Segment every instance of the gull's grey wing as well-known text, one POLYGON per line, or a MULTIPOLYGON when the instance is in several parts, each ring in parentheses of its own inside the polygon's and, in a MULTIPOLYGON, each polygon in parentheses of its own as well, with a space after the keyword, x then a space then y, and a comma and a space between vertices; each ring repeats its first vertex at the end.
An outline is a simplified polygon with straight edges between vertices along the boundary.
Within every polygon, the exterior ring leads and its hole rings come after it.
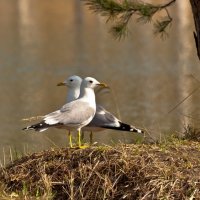
POLYGON ((79 127, 87 125, 87 126, 83 128, 83 130, 90 131, 98 131, 104 129, 113 129, 121 131, 127 131, 132 132, 143 133, 143 131, 131 125, 122 122, 109 112, 107 111, 102 107, 101 106, 97 106, 97 111, 94 116, 95 109, 91 108, 86 102, 78 102, 74 101, 63 106, 61 109, 49 114, 45 116, 43 121, 37 124, 32 125, 25 128, 23 129, 26 130, 33 129, 37 131, 43 131, 47 129, 51 126, 55 126, 55 127, 68 129, 74 127, 74 128, 78 126, 79 127), (90 122, 91 118, 93 120, 90 122), (86 124, 89 123, 88 125, 86 124))
POLYGON ((44 117, 44 122, 50 125, 64 125, 75 126, 83 124, 92 119, 94 115, 95 111, 91 106, 90 108, 89 103, 78 100, 76 100, 74 101, 64 105, 61 109, 56 111, 49 114, 44 117))
POLYGON ((97 104, 96 112, 94 117, 92 120, 87 126, 83 128, 83 130, 90 131, 99 131, 103 129, 112 129, 120 131, 127 131, 132 132, 143 133, 143 131, 133 126, 122 122, 118 119, 112 114, 106 110, 101 106, 98 106, 97 104))
POLYGON ((120 126, 119 122, 120 120, 118 119, 112 114, 103 108, 102 106, 98 105, 97 104, 96 111, 94 118, 92 120, 87 126, 92 127, 102 127, 109 126, 113 127, 112 126, 116 127, 120 126))

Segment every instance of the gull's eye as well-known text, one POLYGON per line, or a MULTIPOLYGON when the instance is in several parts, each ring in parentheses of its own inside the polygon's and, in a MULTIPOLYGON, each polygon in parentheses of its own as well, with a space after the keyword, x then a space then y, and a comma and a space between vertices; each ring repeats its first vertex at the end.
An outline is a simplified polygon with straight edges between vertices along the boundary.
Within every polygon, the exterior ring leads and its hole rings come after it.
POLYGON ((73 82, 73 79, 70 79, 70 82, 73 82))
POLYGON ((91 80, 88 82, 93 83, 93 81, 91 80))

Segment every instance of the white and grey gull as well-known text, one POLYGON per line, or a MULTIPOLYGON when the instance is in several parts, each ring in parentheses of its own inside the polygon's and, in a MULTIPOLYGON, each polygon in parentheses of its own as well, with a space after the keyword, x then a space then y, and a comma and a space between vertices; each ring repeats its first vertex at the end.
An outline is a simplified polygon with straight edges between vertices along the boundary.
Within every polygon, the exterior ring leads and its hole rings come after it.
MULTIPOLYGON (((81 130, 86 131, 98 131, 108 129, 112 129, 120 131, 126 131, 139 133, 143 133, 143 131, 142 130, 137 128, 134 126, 123 122, 116 117, 111 113, 105 109, 101 106, 97 104, 96 107, 96 112, 93 119, 91 120, 92 121, 81 130)), ((58 83, 58 86, 68 86, 67 101, 71 101, 75 100, 80 92, 81 85, 82 81, 82 78, 78 76, 74 75, 60 83, 58 83)))
POLYGON ((78 132, 78 141, 79 147, 81 147, 80 132, 83 127, 90 123, 94 116, 96 112, 96 102, 95 97, 94 88, 98 86, 103 86, 103 87, 107 86, 103 83, 98 82, 96 79, 89 77, 85 77, 87 78, 84 78, 82 82, 81 82, 79 95, 75 96, 79 98, 72 100, 68 103, 61 107, 61 109, 51 113, 44 116, 42 121, 36 124, 34 124, 23 129, 24 130, 33 130, 41 132, 46 130, 51 127, 67 129, 73 130, 77 130, 78 132))

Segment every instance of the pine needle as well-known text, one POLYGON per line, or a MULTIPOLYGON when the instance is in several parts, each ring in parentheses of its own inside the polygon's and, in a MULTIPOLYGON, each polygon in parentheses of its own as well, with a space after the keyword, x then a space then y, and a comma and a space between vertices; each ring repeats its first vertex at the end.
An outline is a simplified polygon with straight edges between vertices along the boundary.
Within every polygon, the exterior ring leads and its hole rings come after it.
POLYGON ((115 38, 115 39, 119 39, 123 38, 127 36, 128 30, 128 25, 130 20, 133 15, 138 16, 137 21, 137 22, 148 23, 153 21, 153 18, 155 14, 163 10, 167 11, 166 12, 166 16, 165 19, 160 19, 152 24, 154 24, 154 32, 156 35, 158 34, 163 38, 168 35, 166 31, 167 27, 171 24, 172 20, 172 19, 167 9, 167 8, 173 4, 176 0, 172 0, 166 4, 156 5, 151 4, 138 1, 124 0, 119 1, 115 0, 83 0, 90 10, 91 10, 95 13, 97 13, 107 18, 106 20, 107 24, 110 21, 111 25, 110 31, 115 38))

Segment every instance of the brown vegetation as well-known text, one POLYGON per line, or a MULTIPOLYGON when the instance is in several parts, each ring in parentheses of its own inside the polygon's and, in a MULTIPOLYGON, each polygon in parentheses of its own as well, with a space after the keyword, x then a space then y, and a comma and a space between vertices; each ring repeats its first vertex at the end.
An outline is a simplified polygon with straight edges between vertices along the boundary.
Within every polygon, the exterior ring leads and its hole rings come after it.
POLYGON ((8 193, 14 193, 16 197, 21 194, 35 197, 38 196, 48 197, 48 199, 94 199, 164 199, 198 199, 200 195, 200 144, 197 142, 179 140, 175 140, 167 144, 153 145, 142 144, 126 145, 121 145, 114 147, 93 147, 85 149, 54 149, 33 154, 22 158, 15 161, 3 169, 0 174, 0 181, 4 186, 4 190, 8 193))
POLYGON ((188 125, 184 127, 183 139, 190 141, 196 141, 200 142, 200 130, 199 128, 195 128, 192 126, 188 124, 188 125))

